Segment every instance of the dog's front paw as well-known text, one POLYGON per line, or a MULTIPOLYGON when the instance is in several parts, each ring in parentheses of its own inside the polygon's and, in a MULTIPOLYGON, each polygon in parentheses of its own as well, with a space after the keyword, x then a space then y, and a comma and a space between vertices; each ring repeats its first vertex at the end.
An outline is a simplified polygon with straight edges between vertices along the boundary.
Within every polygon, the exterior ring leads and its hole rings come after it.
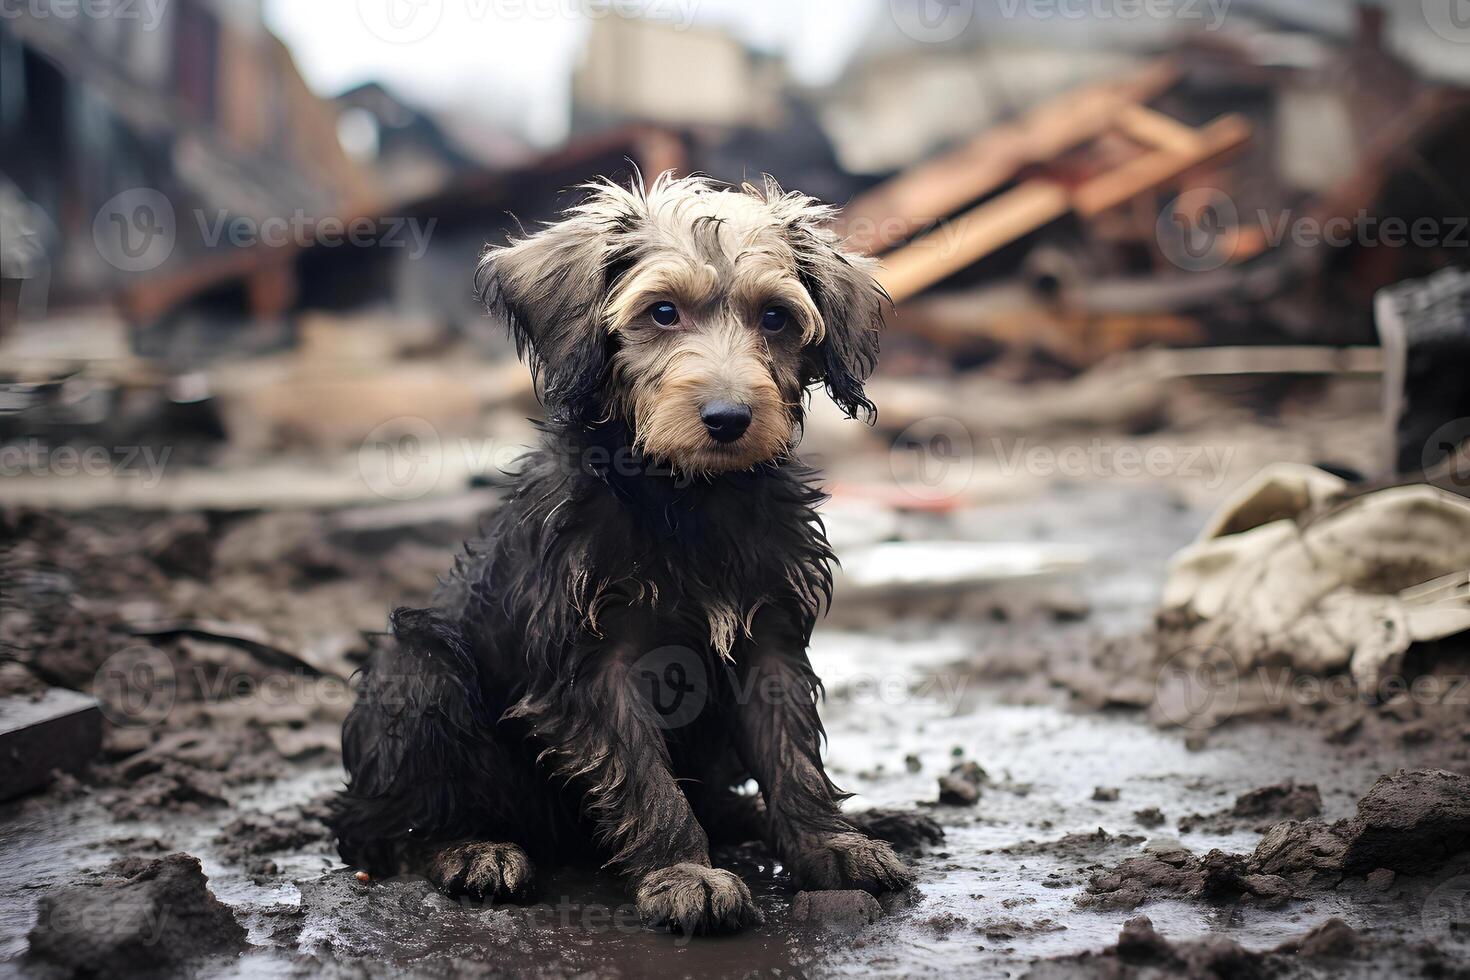
POLYGON ((529 897, 535 870, 524 850, 515 844, 483 842, 471 842, 448 846, 438 851, 429 862, 428 877, 439 888, 451 896, 465 895, 478 899, 493 901, 520 901, 529 897))
POLYGON ((869 838, 859 833, 839 833, 812 841, 796 856, 794 871, 798 882, 804 889, 823 890, 845 890, 858 889, 875 894, 903 889, 912 884, 912 875, 898 858, 889 844, 869 838))
POLYGON ((643 921, 650 926, 666 926, 689 935, 706 933, 731 932, 763 923, 763 916, 742 879, 729 871, 690 863, 681 863, 648 873, 638 883, 636 894, 637 908, 643 921))

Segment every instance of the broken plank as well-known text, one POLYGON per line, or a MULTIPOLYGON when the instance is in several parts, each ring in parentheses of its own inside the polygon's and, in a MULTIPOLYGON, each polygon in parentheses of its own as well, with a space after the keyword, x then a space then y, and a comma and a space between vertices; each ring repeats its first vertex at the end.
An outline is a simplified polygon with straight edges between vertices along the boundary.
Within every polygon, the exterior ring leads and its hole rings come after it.
POLYGON ((1218 119, 1197 131, 1200 143, 1189 151, 1155 150, 1092 179, 1077 188, 1073 194, 1074 206, 1079 215, 1089 218, 1153 189, 1244 144, 1251 136, 1251 125, 1239 114, 1229 114, 1218 119))
POLYGON ((1064 215, 1069 210, 1070 200, 1066 188, 1049 180, 1036 179, 1028 181, 985 202, 899 250, 884 257, 877 278, 895 302, 903 300, 965 268, 1002 247, 1064 215))
POLYGON ((1001 187, 1028 163, 1045 161, 1112 128, 1118 114, 1169 89, 1180 75, 1179 67, 1164 59, 1126 77, 1072 89, 1030 110, 1014 122, 992 127, 957 148, 908 169, 851 201, 838 218, 838 229, 853 249, 875 255, 903 242, 926 227, 1001 187))
POLYGON ((0 698, 0 800, 10 799, 47 785, 55 771, 77 772, 96 756, 101 746, 102 717, 97 700, 74 691, 52 688, 38 698, 18 696, 0 698))

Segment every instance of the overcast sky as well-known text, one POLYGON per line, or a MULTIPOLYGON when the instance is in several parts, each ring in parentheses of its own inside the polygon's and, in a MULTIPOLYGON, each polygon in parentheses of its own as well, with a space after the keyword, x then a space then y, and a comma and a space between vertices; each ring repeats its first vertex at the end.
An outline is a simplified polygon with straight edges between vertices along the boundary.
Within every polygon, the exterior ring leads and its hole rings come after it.
POLYGON ((726 30, 758 47, 786 54, 799 79, 817 82, 834 74, 888 0, 460 0, 265 0, 267 23, 290 47, 309 85, 327 97, 366 80, 380 80, 409 97, 431 107, 475 111, 546 144, 563 137, 569 102, 569 76, 582 39, 592 23, 590 12, 638 10, 680 26, 694 25, 726 30))

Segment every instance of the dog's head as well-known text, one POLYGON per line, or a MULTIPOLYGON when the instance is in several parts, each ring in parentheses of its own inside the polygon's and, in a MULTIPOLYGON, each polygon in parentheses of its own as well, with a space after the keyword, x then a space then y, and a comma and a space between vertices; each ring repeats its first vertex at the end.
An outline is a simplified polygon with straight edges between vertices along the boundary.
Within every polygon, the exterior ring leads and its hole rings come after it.
POLYGON ((863 387, 876 362, 884 292, 869 273, 870 261, 844 252, 825 225, 831 211, 804 195, 784 192, 768 178, 764 188, 727 189, 704 177, 673 178, 665 174, 648 187, 623 188, 607 181, 586 186, 587 197, 542 231, 485 253, 476 280, 489 306, 503 312, 537 379, 537 392, 551 412, 562 419, 588 424, 620 417, 631 428, 637 448, 682 473, 703 474, 746 469, 789 452, 802 419, 802 396, 808 386, 820 382, 849 417, 874 411, 863 387))

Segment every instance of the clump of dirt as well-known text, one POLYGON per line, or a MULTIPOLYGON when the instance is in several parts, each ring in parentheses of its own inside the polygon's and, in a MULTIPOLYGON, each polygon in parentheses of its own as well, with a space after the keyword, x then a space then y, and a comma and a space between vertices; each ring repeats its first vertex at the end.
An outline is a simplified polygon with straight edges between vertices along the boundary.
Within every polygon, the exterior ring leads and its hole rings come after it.
POLYGON ((939 803, 948 805, 973 806, 980 800, 982 787, 989 783, 988 773, 978 764, 972 761, 954 765, 950 772, 938 778, 939 794, 939 803))
POLYGON ((1257 832, 1263 833, 1277 822, 1284 820, 1302 820, 1319 816, 1322 811, 1322 799, 1317 786, 1309 784, 1296 785, 1292 780, 1253 790, 1238 797, 1232 806, 1212 814, 1193 814, 1180 819, 1178 826, 1182 833, 1204 832, 1214 834, 1228 834, 1234 832, 1240 822, 1246 822, 1257 832))
POLYGON ((117 820, 144 820, 162 811, 193 813, 227 804, 227 788, 276 777, 281 770, 280 760, 269 738, 259 730, 248 728, 229 731, 199 728, 165 734, 150 746, 131 754, 115 764, 94 766, 93 778, 110 789, 102 795, 102 802, 117 820))
MULTIPOLYGON (((1293 897, 1336 886, 1346 878, 1366 878, 1381 870, 1412 874, 1440 869, 1450 857, 1470 850, 1470 777, 1440 770, 1403 771, 1380 778, 1358 803, 1356 816, 1328 824, 1316 819, 1283 821, 1270 828, 1249 857, 1212 850, 1201 858, 1181 847, 1164 847, 1126 860, 1112 870, 1095 877, 1078 903, 1086 907, 1133 909, 1165 893, 1214 901, 1253 901, 1266 906, 1279 906, 1293 897)), ((1277 793, 1273 799, 1289 799, 1293 795, 1277 793)))
POLYGON ((819 928, 827 932, 848 933, 857 932, 878 920, 882 914, 882 908, 874 897, 863 891, 837 891, 815 892, 804 891, 796 894, 791 907, 791 920, 798 924, 819 928))
POLYGON ((1374 976, 1429 976, 1458 979, 1470 976, 1470 970, 1431 945, 1382 940, 1358 932, 1339 919, 1329 919, 1303 935, 1264 952, 1249 950, 1224 935, 1209 935, 1196 940, 1172 942, 1159 934, 1146 916, 1138 916, 1125 922, 1116 944, 1098 953, 1086 953, 1038 964, 1025 975, 1031 980, 1071 980, 1075 978, 1111 977, 1141 980, 1187 977, 1203 980, 1252 980, 1283 976, 1340 977, 1355 963, 1371 962, 1374 976))
POLYGON ((38 920, 29 937, 32 958, 80 973, 111 975, 151 971, 176 965, 202 956, 236 953, 246 948, 246 934, 228 909, 211 894, 198 859, 186 854, 173 854, 159 860, 128 859, 114 866, 112 875, 100 882, 61 887, 41 897, 38 920))
POLYGON ((1163 894, 1220 902, 1251 901, 1269 907, 1282 906, 1292 895, 1291 885, 1280 876, 1254 873, 1246 857, 1215 850, 1200 857, 1181 847, 1163 847, 1145 855, 1128 858, 1112 870, 1094 877, 1077 903, 1083 907, 1131 910, 1163 894))
POLYGON ((268 855, 315 849, 324 854, 330 853, 331 832, 327 825, 328 810, 326 800, 318 800, 307 804, 266 813, 257 811, 243 815, 224 827, 214 841, 224 859, 243 866, 254 877, 261 879, 280 873, 268 855))

